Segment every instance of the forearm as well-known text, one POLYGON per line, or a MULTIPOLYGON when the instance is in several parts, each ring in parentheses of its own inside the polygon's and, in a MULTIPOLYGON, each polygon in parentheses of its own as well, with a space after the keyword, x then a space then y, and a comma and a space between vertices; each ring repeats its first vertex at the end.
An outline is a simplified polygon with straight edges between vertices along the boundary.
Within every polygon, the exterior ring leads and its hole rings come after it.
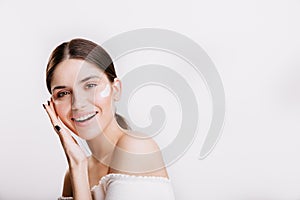
POLYGON ((92 200, 89 183, 88 176, 88 170, 86 165, 82 166, 70 167, 70 175, 73 193, 73 196, 74 200, 92 200))

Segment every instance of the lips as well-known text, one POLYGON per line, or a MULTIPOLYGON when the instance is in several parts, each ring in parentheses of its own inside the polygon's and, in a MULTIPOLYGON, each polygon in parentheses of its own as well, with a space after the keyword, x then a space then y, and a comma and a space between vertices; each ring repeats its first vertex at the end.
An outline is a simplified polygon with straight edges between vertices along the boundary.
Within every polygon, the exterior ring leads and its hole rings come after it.
POLYGON ((84 122, 89 120, 93 118, 98 112, 98 111, 91 113, 78 116, 77 118, 77 116, 72 118, 71 119, 76 122, 84 122))

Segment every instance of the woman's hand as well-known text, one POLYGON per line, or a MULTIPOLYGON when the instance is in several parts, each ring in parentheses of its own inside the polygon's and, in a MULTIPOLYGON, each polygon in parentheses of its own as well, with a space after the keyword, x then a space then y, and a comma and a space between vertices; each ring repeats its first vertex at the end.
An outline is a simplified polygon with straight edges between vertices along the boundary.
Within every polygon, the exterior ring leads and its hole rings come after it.
POLYGON ((69 130, 65 129, 62 125, 61 121, 58 118, 58 116, 55 110, 53 101, 51 100, 52 101, 48 101, 48 105, 42 104, 45 109, 48 115, 55 130, 59 137, 65 153, 69 164, 70 169, 75 168, 87 168, 87 158, 86 156, 76 141, 72 136, 69 130))
POLYGON ((90 188, 88 176, 88 162, 86 156, 69 131, 63 127, 61 122, 59 119, 54 107, 54 103, 49 101, 48 100, 48 105, 42 105, 46 110, 49 117, 53 126, 59 137, 65 153, 69 164, 70 178, 71 183, 72 187, 73 199, 76 200, 93 200, 90 192, 90 188))

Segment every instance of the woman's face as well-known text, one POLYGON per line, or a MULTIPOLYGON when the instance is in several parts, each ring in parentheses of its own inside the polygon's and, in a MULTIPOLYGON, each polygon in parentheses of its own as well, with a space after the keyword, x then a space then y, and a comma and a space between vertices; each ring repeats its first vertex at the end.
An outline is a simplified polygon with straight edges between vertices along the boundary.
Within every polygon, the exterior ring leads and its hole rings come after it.
POLYGON ((104 72, 94 65, 83 60, 77 59, 68 59, 58 64, 54 72, 51 84, 52 97, 55 107, 56 113, 64 124, 72 131, 80 137, 86 140, 89 140, 95 137, 101 133, 109 126, 114 119, 114 98, 118 98, 120 91, 120 82, 117 78, 112 84, 108 79, 104 72))

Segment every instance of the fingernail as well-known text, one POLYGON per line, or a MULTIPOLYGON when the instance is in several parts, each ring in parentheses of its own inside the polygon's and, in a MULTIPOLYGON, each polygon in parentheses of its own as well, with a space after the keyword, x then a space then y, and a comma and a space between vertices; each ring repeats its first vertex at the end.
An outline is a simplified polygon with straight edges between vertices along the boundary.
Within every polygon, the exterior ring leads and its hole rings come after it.
POLYGON ((56 125, 55 124, 55 129, 59 132, 61 130, 60 126, 56 125))
POLYGON ((46 101, 48 102, 48 106, 50 106, 50 101, 46 101))
POLYGON ((43 103, 42 105, 45 110, 46 108, 44 104, 43 103))

